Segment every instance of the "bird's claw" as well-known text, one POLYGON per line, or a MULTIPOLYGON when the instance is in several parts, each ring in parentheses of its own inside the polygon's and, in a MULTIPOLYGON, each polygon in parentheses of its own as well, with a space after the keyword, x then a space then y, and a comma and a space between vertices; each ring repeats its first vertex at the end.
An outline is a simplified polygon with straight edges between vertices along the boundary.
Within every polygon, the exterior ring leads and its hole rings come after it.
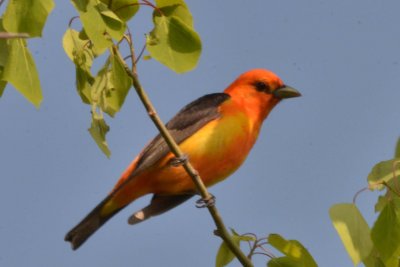
POLYGON ((182 165, 188 162, 188 156, 185 154, 181 155, 183 156, 178 157, 174 157, 169 160, 169 165, 175 167, 181 166, 182 165))
POLYGON ((199 208, 203 208, 207 207, 214 206, 216 201, 216 197, 213 195, 211 194, 210 193, 208 198, 201 198, 196 201, 196 207, 199 208))

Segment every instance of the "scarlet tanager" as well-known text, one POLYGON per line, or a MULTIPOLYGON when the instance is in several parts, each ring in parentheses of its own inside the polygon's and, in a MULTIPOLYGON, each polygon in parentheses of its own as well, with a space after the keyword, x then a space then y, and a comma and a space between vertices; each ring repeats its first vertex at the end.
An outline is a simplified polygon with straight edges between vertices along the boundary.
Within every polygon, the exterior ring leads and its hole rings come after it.
MULTIPOLYGON (((268 70, 260 69, 254 69, 242 74, 221 93, 208 94, 187 105, 165 125, 183 152, 188 158, 193 166, 197 170, 206 186, 210 186, 221 181, 233 173, 243 163, 255 142, 259 134, 263 122, 270 112, 282 99, 301 96, 299 92, 293 88, 286 86, 278 76, 268 70)), ((154 194, 149 205, 131 216, 128 221, 132 225, 176 207, 196 194, 196 187, 182 166, 177 166, 171 163, 175 158, 162 137, 158 134, 133 161, 123 173, 121 177, 107 197, 90 212, 80 223, 67 233, 65 240, 70 242, 74 250, 78 248, 98 229, 113 216, 133 201, 147 194, 154 194)))

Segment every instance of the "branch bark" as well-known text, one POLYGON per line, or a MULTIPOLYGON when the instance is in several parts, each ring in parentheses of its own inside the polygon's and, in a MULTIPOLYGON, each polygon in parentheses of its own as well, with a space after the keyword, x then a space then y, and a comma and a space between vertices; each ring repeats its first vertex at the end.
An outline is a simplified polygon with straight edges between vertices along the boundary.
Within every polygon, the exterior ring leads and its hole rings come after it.
POLYGON ((12 33, 4 32, 0 32, 0 39, 4 39, 21 38, 29 38, 29 34, 25 33, 12 33))
MULTIPOLYGON (((123 62, 125 70, 132 79, 133 86, 135 89, 148 114, 153 122, 168 145, 172 153, 178 158, 182 158, 184 155, 158 115, 147 94, 140 83, 136 71, 130 69, 123 59, 117 47, 113 47, 115 53, 120 59, 123 62)), ((244 267, 253 267, 251 260, 242 252, 239 246, 234 243, 232 237, 225 226, 223 220, 218 211, 215 205, 212 205, 207 207, 212 217, 217 228, 218 236, 220 236, 244 267)), ((190 159, 182 164, 185 170, 192 179, 202 199, 208 200, 212 198, 203 182, 199 174, 190 163, 190 159)))

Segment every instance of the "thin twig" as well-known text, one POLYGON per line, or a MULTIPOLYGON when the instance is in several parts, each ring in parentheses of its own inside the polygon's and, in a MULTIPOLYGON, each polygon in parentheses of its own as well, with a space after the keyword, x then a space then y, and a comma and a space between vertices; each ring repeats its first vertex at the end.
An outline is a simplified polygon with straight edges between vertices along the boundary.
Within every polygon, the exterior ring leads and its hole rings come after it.
POLYGON ((68 26, 70 29, 73 22, 74 21, 79 18, 81 18, 79 16, 76 16, 72 17, 69 21, 68 26))
POLYGON ((28 33, 12 33, 4 32, 0 32, 0 39, 6 39, 23 38, 28 38, 30 37, 28 33))
POLYGON ((250 250, 249 255, 248 253, 247 257, 250 261, 252 257, 255 253, 256 248, 257 250, 258 244, 258 240, 255 240, 251 249, 250 250))
POLYGON ((274 256, 269 254, 269 253, 260 252, 256 252, 252 255, 263 255, 268 257, 272 259, 275 258, 274 256))
POLYGON ((136 65, 142 56, 145 50, 146 46, 146 44, 144 44, 139 54, 136 59, 134 64, 136 65))
POLYGON ((136 74, 136 58, 134 48, 132 36, 131 32, 129 27, 127 27, 128 37, 128 39, 127 39, 130 51, 131 59, 131 69, 134 74, 136 74))
POLYGON ((365 187, 363 188, 356 192, 356 193, 353 197, 353 204, 356 204, 356 201, 359 195, 363 192, 369 189, 369 187, 365 187))
MULTIPOLYGON (((164 139, 171 151, 176 157, 180 158, 184 155, 157 114, 155 109, 140 83, 136 72, 127 66, 117 48, 113 46, 114 53, 122 60, 126 72, 132 79, 133 86, 150 117, 164 139)), ((211 205, 207 207, 214 221, 218 231, 219 236, 220 236, 232 252, 245 267, 253 267, 252 263, 234 242, 231 236, 226 228, 222 219, 215 205, 211 205)), ((199 193, 203 199, 210 199, 211 197, 207 190, 198 173, 188 161, 185 161, 182 166, 192 179, 199 193)))

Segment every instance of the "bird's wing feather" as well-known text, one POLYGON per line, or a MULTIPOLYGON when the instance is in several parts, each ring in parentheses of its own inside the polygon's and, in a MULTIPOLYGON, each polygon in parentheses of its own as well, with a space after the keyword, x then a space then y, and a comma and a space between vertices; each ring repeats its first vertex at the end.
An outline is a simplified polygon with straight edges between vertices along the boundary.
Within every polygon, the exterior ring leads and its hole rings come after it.
MULTIPOLYGON (((206 95, 198 99, 187 105, 174 116, 166 125, 167 128, 178 145, 209 122, 220 117, 219 109, 218 108, 222 103, 230 98, 229 94, 221 93, 215 93, 206 95)), ((159 134, 145 147, 138 160, 135 170, 131 175, 132 177, 151 166, 163 157, 170 151, 168 146, 160 134, 159 134)))

